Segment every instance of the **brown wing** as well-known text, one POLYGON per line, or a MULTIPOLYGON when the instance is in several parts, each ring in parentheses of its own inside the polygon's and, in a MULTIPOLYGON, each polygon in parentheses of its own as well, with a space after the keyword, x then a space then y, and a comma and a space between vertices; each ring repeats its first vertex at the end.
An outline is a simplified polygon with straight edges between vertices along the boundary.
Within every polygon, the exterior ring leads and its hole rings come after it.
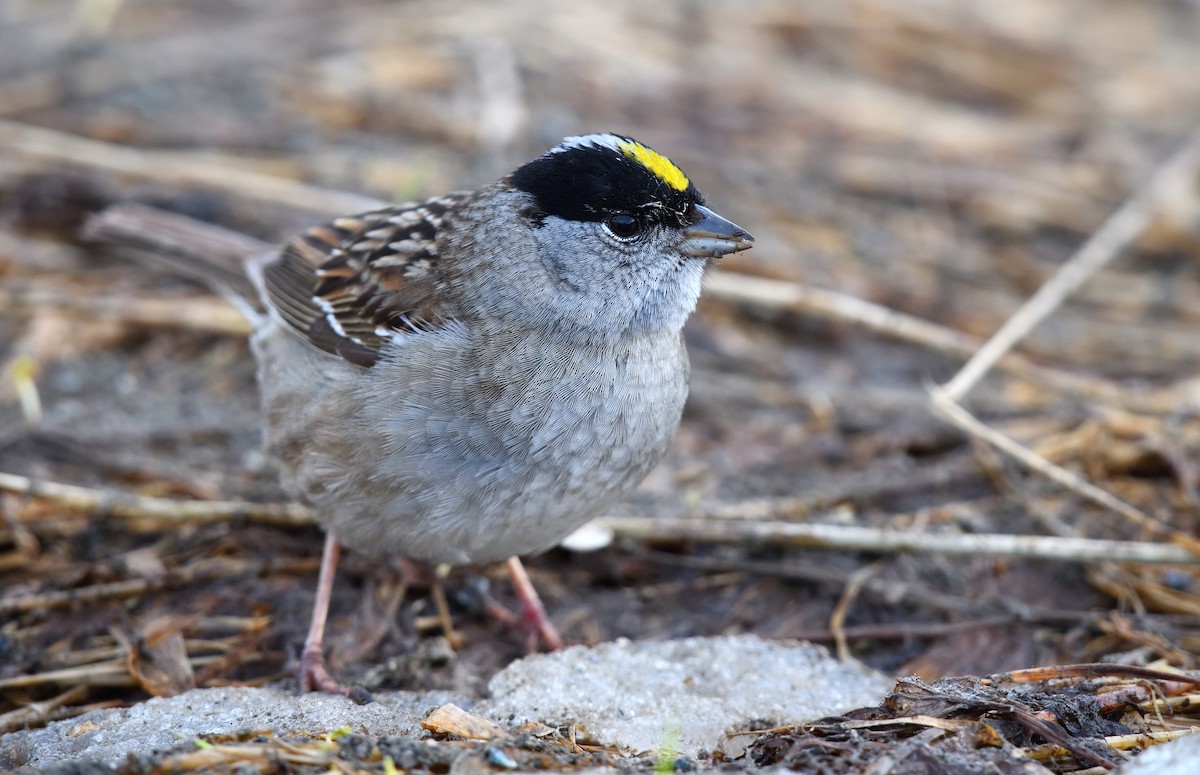
POLYGON ((278 256, 262 269, 267 301, 284 321, 315 346, 367 368, 376 362, 380 349, 395 333, 425 331, 454 315, 442 296, 437 270, 437 232, 447 211, 468 195, 461 193, 342 218, 311 229, 287 243, 278 256))

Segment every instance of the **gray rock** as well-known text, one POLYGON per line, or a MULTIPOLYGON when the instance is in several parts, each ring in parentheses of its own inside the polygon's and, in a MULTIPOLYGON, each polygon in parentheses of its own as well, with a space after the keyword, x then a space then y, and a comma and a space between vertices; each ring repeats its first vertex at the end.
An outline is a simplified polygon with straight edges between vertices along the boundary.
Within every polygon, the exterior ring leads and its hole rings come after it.
POLYGON ((689 756, 721 746, 724 733, 759 724, 797 723, 879 702, 893 681, 857 665, 841 665, 820 647, 802 643, 765 641, 752 636, 689 639, 657 643, 620 641, 593 647, 573 647, 557 653, 530 657, 512 664, 491 681, 492 699, 479 703, 445 692, 378 692, 375 702, 361 707, 339 696, 317 694, 301 695, 273 689, 229 688, 196 690, 171 698, 156 698, 126 709, 100 710, 34 730, 0 736, 0 769, 45 765, 66 760, 120 761, 130 752, 142 754, 170 748, 204 734, 230 734, 247 730, 270 730, 280 736, 301 733, 319 735, 348 726, 353 733, 373 737, 385 735, 414 736, 421 734, 420 721, 434 708, 450 701, 489 717, 507 729, 529 719, 556 725, 580 722, 598 740, 633 753, 666 748, 689 756))
POLYGON ((795 724, 878 703, 895 682, 858 664, 840 664, 825 649, 808 643, 767 641, 754 636, 680 639, 661 643, 619 641, 590 648, 574 646, 557 653, 533 656, 514 663, 493 678, 488 687, 493 698, 477 708, 505 727, 528 719, 553 724, 581 723, 597 740, 636 752, 666 748, 691 756, 720 746, 726 733, 763 725, 795 724))
POLYGON ((1194 775, 1200 771, 1200 734, 1194 734, 1166 743, 1160 744, 1146 750, 1135 758, 1119 767, 1116 771, 1119 775, 1194 775))
POLYGON ((390 692, 376 695, 376 702, 358 706, 344 697, 324 694, 298 695, 280 690, 239 687, 194 690, 171 698, 154 698, 129 708, 93 711, 76 718, 53 723, 42 729, 11 733, 0 738, 0 770, 25 766, 42 766, 65 760, 93 759, 108 762, 122 760, 129 752, 144 753, 168 749, 204 734, 229 734, 249 730, 272 730, 282 735, 304 732, 319 734, 348 726, 353 733, 371 736, 392 735, 412 736, 420 733, 420 722, 431 709, 446 702, 469 703, 463 698, 447 693, 390 692))

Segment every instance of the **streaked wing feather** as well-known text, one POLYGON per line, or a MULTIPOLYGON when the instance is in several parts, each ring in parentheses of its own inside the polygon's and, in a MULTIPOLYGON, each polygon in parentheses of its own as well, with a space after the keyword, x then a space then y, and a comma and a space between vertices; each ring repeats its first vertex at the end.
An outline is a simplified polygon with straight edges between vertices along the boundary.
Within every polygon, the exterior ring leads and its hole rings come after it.
POLYGON ((447 211, 468 195, 461 193, 343 218, 310 229, 287 243, 276 258, 264 266, 263 277, 268 302, 278 313, 281 319, 316 347, 368 368, 376 362, 381 347, 396 334, 427 330, 454 316, 442 294, 437 269, 437 232, 447 211))

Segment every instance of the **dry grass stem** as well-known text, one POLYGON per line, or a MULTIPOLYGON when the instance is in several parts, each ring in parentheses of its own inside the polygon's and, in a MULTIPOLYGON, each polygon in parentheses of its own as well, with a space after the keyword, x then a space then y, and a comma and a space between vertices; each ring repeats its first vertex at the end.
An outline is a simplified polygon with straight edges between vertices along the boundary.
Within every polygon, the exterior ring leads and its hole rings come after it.
POLYGON ((1084 244, 971 358, 942 389, 946 398, 953 402, 959 402, 995 364, 1019 341, 1061 305, 1063 301, 1137 237, 1160 209, 1167 198, 1192 181, 1200 164, 1200 130, 1157 169, 1157 170, 1084 244))
MULTIPOLYGON (((723 271, 706 278, 706 296, 729 303, 754 305, 849 324, 861 329, 957 358, 971 358, 984 343, 978 338, 912 315, 845 294, 791 282, 723 271)), ((1158 413, 1168 413, 1178 408, 1179 398, 1175 394, 1144 389, 1130 390, 1114 383, 1037 364, 1019 353, 1007 352, 999 358, 998 366, 1017 377, 1067 393, 1127 408, 1158 413)))
MULTIPOLYGON (((1193 734, 1200 733, 1198 729, 1179 729, 1170 731, 1152 732, 1099 738, 1107 748, 1120 751, 1139 750, 1165 743, 1193 734)), ((1050 744, 1023 749, 1024 754, 1037 761, 1044 761, 1072 755, 1074 752, 1064 747, 1050 744)), ((1112 770, 1111 766, 1095 770, 1100 771, 1112 770)))
POLYGON ((1200 677, 1173 670, 1116 663, 1083 663, 1085 664, 1055 665, 1014 670, 985 677, 981 681, 984 685, 1056 682, 1072 683, 1082 680, 1100 683, 1118 683, 1133 680, 1145 680, 1161 682, 1164 686, 1188 687, 1200 685, 1200 677))
POLYGON ((186 297, 116 295, 78 290, 67 291, 47 286, 28 285, 23 287, 0 288, 0 307, 11 313, 30 314, 39 309, 49 309, 90 320, 104 319, 153 328, 188 330, 232 336, 247 336, 251 330, 250 324, 242 313, 224 301, 208 296, 186 297))
POLYGON ((15 710, 0 715, 0 734, 18 729, 44 724, 54 712, 66 706, 80 702, 87 697, 87 686, 76 685, 58 695, 44 701, 31 703, 15 710))
POLYGON ((856 526, 757 521, 753 522, 714 520, 699 518, 653 518, 608 516, 601 518, 602 523, 621 538, 652 542, 681 541, 788 546, 882 553, 906 553, 982 557, 1010 557, 1084 563, 1103 562, 1179 565, 1200 565, 1200 557, 1181 546, 1171 544, 1008 534, 960 534, 898 531, 856 526))
POLYGON ((1195 541, 1074 473, 1050 461, 1007 436, 981 422, 949 397, 942 388, 933 387, 931 391, 932 404, 936 412, 974 437, 982 440, 1067 489, 1121 515, 1141 528, 1177 542, 1182 546, 1197 550, 1195 541))
POLYGON ((830 618, 829 628, 834 637, 837 658, 845 663, 851 659, 851 654, 848 646, 845 629, 846 618, 850 608, 872 576, 884 568, 881 563, 877 562, 862 567, 853 572, 844 587, 841 595, 830 618))
POLYGON ((167 571, 152 577, 98 584, 60 591, 0 597, 0 615, 43 609, 56 609, 105 600, 121 599, 139 596, 152 591, 182 586, 206 579, 223 578, 276 571, 281 572, 295 565, 308 566, 313 564, 311 560, 274 562, 218 558, 197 561, 185 567, 167 571))
MULTIPOLYGON (((132 687, 136 685, 135 679, 130 675, 130 668, 127 659, 123 657, 108 663, 101 663, 4 678, 0 679, 0 690, 4 690, 53 685, 78 685, 102 687, 132 687)), ((207 655, 188 658, 188 665, 196 671, 221 659, 218 655, 207 655)), ((249 662, 262 657, 261 653, 244 655, 243 660, 249 662)))
POLYGON ((978 420, 958 403, 1012 347, 1061 305, 1063 301, 1141 233, 1167 197, 1195 176, 1200 160, 1200 132, 1196 132, 1186 144, 1158 168, 1153 176, 1115 213, 1092 236, 971 358, 948 383, 930 390, 935 412, 978 439, 982 440, 1060 485, 1101 506, 1114 511, 1143 529, 1169 538, 1199 554, 1200 544, 1102 488, 1056 464, 978 420))
POLYGON ((260 504, 238 501, 200 501, 141 496, 104 489, 98 489, 40 480, 13 474, 0 472, 0 491, 50 500, 72 511, 103 513, 111 517, 129 520, 148 520, 171 523, 215 523, 239 520, 294 527, 312 525, 314 521, 310 512, 301 506, 294 504, 260 504))
MULTIPOLYGON (((905 533, 865 527, 704 518, 649 518, 610 516, 600 518, 601 524, 622 538, 646 541, 681 540, 746 543, 778 542, 784 544, 863 551, 1028 557, 1078 562, 1105 561, 1162 564, 1198 564, 1200 559, 1183 546, 1091 539, 992 534, 961 535, 934 533, 905 533)), ((314 525, 311 513, 299 505, 217 501, 195 501, 148 497, 45 481, 0 472, 0 490, 51 500, 75 512, 103 512, 110 517, 134 521, 153 520, 170 524, 198 523, 202 524, 241 520, 292 527, 314 525)), ((1167 529, 1142 513, 1147 525, 1167 529)))
POLYGON ((84 169, 118 174, 182 187, 197 186, 217 191, 235 198, 283 205, 317 213, 340 214, 365 211, 388 205, 381 200, 327 189, 203 160, 190 159, 178 154, 140 150, 12 121, 0 119, 0 147, 7 153, 62 164, 75 165, 84 169))

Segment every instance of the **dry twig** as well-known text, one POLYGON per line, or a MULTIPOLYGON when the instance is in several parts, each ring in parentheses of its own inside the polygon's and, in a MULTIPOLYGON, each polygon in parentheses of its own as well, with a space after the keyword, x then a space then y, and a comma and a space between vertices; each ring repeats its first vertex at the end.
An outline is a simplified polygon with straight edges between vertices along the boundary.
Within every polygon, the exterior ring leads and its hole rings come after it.
POLYGON ((1141 232, 1166 197, 1194 175, 1200 162, 1200 132, 1197 132, 1113 215, 1073 257, 1019 309, 947 384, 929 389, 935 412, 959 427, 1068 489, 1123 516, 1142 528, 1163 535, 1199 554, 1200 544, 1097 486, 1053 463, 1008 437, 988 427, 960 406, 958 402, 1017 342, 1061 305, 1063 301, 1141 232))
MULTIPOLYGON (((598 520, 619 537, 644 541, 690 540, 723 543, 765 543, 881 553, 910 553, 1033 558, 1080 562, 1106 561, 1157 564, 1200 564, 1200 558, 1181 546, 1093 539, 993 534, 954 534, 896 531, 854 526, 698 518, 650 518, 607 516, 598 520)), ((192 501, 146 497, 44 481, 0 472, 0 490, 53 500, 74 511, 101 511, 110 517, 132 520, 155 520, 169 524, 222 522, 239 519, 293 527, 315 524, 311 513, 299 505, 212 501, 192 501)))
POLYGON ((1104 561, 1155 564, 1200 565, 1200 557, 1181 546, 1157 543, 1003 534, 957 534, 897 531, 855 526, 777 522, 722 521, 698 518, 651 518, 607 516, 599 520, 619 537, 643 541, 687 541, 788 546, 882 553, 906 553, 982 557, 1010 557, 1087 563, 1104 561))
POLYGON ((864 566, 853 572, 844 587, 838 602, 830 618, 829 628, 834 637, 836 652, 838 659, 843 662, 849 661, 851 656, 846 637, 845 626, 846 618, 850 607, 871 577, 883 567, 878 561, 864 566))
POLYGON ((199 580, 278 572, 297 567, 307 570, 316 565, 314 560, 267 562, 219 558, 198 561, 188 566, 164 572, 152 577, 105 583, 59 591, 17 595, 0 598, 0 615, 44 609, 59 609, 86 603, 140 596, 152 591, 188 585, 199 580))
POLYGON ((310 512, 298 504, 260 504, 238 501, 199 501, 139 496, 112 490, 98 489, 33 479, 28 477, 0 472, 0 490, 16 494, 48 499, 70 510, 81 512, 97 512, 112 517, 130 520, 148 520, 172 523, 215 523, 240 520, 295 527, 315 524, 310 512))
POLYGON ((318 213, 336 214, 366 211, 387 205, 381 200, 317 187, 224 165, 187 158, 177 153, 145 151, 6 120, 0 119, 0 147, 11 153, 144 179, 181 186, 197 186, 220 191, 232 197, 279 204, 318 213))
POLYGON ((1166 199, 1194 178, 1200 161, 1200 132, 1197 132, 1150 177, 1092 236, 971 358, 942 389, 950 401, 959 402, 1012 347, 1059 307, 1064 300, 1114 257, 1142 232, 1166 199))
POLYGON ((252 330, 244 315, 224 301, 207 296, 186 297, 113 295, 73 289, 69 291, 47 286, 27 285, 0 288, 0 307, 8 313, 30 314, 40 308, 81 316, 90 320, 107 319, 154 328, 177 329, 246 337, 252 330))
POLYGON ((1186 537, 1179 534, 1170 527, 1074 473, 1052 462, 1004 434, 986 425, 957 404, 940 388, 931 388, 932 403, 938 413, 974 437, 980 439, 1062 486, 1104 507, 1112 510, 1138 525, 1159 535, 1169 536, 1186 546, 1190 544, 1186 537))
MULTIPOLYGON (((873 333, 906 342, 953 357, 970 358, 984 343, 975 337, 918 317, 848 295, 795 283, 724 271, 714 274, 706 280, 706 296, 731 303, 751 305, 808 315, 821 319, 847 323, 873 333)), ((1180 399, 1173 393, 1128 389, 1113 383, 1037 364, 1019 353, 1008 352, 998 359, 998 367, 1016 376, 1057 390, 1123 407, 1162 414, 1176 411, 1180 399)))

